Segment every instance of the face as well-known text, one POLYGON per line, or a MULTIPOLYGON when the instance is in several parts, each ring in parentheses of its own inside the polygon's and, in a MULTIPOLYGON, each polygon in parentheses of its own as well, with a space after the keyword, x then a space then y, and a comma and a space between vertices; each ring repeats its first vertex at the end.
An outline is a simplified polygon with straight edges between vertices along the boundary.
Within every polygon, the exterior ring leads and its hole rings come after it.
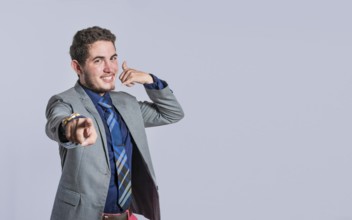
POLYGON ((89 56, 85 62, 84 66, 80 66, 76 60, 72 61, 73 68, 74 68, 79 76, 80 83, 84 86, 102 95, 106 92, 108 92, 115 89, 115 83, 116 75, 118 71, 118 66, 116 50, 113 43, 109 41, 98 41, 90 45, 89 50, 89 56), (74 65, 78 65, 75 69, 74 65))

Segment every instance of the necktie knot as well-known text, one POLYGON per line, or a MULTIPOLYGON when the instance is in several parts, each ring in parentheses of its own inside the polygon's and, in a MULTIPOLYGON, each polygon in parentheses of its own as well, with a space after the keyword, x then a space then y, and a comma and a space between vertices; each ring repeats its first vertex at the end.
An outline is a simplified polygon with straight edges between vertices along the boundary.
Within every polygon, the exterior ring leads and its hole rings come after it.
POLYGON ((107 109, 111 109, 112 107, 112 106, 108 104, 107 100, 103 97, 99 100, 98 104, 104 108, 107 109))

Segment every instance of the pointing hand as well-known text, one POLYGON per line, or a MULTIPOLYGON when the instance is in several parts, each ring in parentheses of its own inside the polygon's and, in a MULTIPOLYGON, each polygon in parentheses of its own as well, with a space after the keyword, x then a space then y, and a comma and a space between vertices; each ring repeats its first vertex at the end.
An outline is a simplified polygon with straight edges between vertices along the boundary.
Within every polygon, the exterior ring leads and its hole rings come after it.
POLYGON ((95 143, 97 138, 97 135, 92 119, 88 118, 79 118, 71 121, 66 124, 65 133, 67 140, 71 141, 71 142, 80 144, 83 146, 87 146, 91 145, 95 143))

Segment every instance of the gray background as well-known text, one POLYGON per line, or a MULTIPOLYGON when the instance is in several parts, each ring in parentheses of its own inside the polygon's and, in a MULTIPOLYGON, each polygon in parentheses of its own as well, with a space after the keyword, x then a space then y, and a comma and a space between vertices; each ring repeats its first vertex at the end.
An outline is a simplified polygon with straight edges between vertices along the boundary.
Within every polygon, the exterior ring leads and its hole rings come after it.
MULTIPOLYGON (((352 36, 351 23, 351 1, 296 1, 225 1, 180 0, 176 1, 106 0, 33 0, 1 1, 0 5, 0 22, 1 102, 0 207, 1 219, 49 219, 60 174, 60 166, 57 145, 46 137, 44 130, 45 121, 44 111, 49 97, 70 87, 75 83, 76 77, 69 64, 68 49, 75 31, 89 26, 98 25, 111 29, 118 36, 117 47, 120 61, 127 60, 130 67, 151 72, 168 81, 184 108, 186 115, 185 119, 177 124, 147 130, 160 190, 162 215, 165 220, 187 219, 296 220, 352 220, 352 201, 351 94, 352 90, 351 63, 352 36)), ((117 82, 117 88, 130 92, 142 100, 147 98, 142 87, 124 88, 117 82)))

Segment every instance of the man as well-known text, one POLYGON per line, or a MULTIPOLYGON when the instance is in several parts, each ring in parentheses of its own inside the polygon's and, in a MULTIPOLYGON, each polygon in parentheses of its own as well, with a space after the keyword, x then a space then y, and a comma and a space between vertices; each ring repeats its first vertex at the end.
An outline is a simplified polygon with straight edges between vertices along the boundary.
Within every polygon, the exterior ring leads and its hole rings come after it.
POLYGON ((144 215, 147 219, 160 220, 159 199, 155 177, 146 137, 145 127, 164 125, 176 122, 183 118, 183 111, 166 82, 159 79, 153 75, 130 68, 123 61, 122 72, 118 77, 118 64, 115 43, 115 35, 108 30, 96 26, 76 32, 70 49, 71 65, 78 76, 78 81, 74 87, 64 92, 54 96, 49 100, 46 112, 47 121, 46 132, 49 138, 58 142, 62 168, 62 172, 51 216, 51 220, 65 220, 136 219, 132 212, 144 215), (132 96, 123 92, 114 92, 116 77, 125 85, 129 87, 138 84, 143 84, 152 102, 139 102, 132 96))

